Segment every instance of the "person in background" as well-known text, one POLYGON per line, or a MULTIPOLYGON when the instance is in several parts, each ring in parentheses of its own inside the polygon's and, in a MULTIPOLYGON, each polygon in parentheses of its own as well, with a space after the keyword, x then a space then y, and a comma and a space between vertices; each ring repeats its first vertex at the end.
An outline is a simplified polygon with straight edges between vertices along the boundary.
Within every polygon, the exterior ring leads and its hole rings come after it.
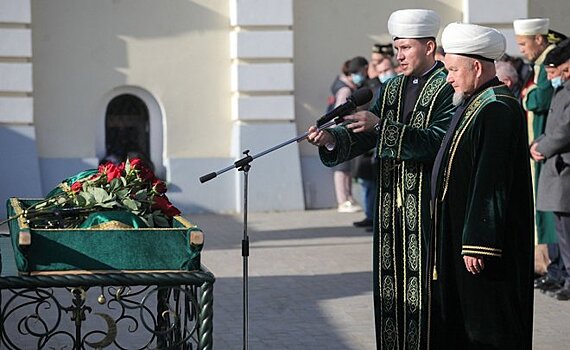
MULTIPOLYGON (((352 224, 356 227, 365 227, 367 231, 372 231, 373 221, 373 214, 375 201, 376 185, 375 163, 376 159, 374 149, 372 149, 360 156, 356 158, 356 163, 354 175, 362 187, 363 191, 363 201, 365 218, 361 221, 357 221, 352 224)), ((391 58, 386 57, 377 63, 374 70, 375 78, 370 78, 377 81, 378 85, 374 94, 373 102, 377 98, 383 85, 388 79, 393 78, 396 74, 394 70, 391 58)), ((373 50, 373 60, 375 52, 373 50)))
POLYGON ((570 300, 570 142, 570 39, 566 39, 555 48, 549 52, 544 61, 548 78, 555 91, 548 116, 544 133, 535 139, 531 145, 530 150, 531 156, 535 161, 543 163, 542 173, 539 179, 537 195, 537 209, 545 211, 551 211, 555 214, 559 253, 564 269, 557 275, 557 269, 549 269, 542 281, 542 290, 551 290, 551 295, 560 300, 570 300))
MULTIPOLYGON (((336 78, 331 87, 331 92, 334 97, 333 101, 329 101, 329 105, 327 112, 346 102, 349 96, 358 88, 363 85, 367 77, 368 62, 364 57, 358 56, 345 62, 342 74, 336 78)), ((348 161, 339 164, 332 168, 333 174, 333 180, 336 200, 337 202, 337 211, 341 213, 352 213, 362 211, 362 207, 357 202, 354 198, 352 192, 352 162, 348 161)))
POLYGON ((442 46, 438 46, 437 51, 436 49, 436 54, 435 56, 436 60, 443 62, 445 57, 445 52, 442 46))
POLYGON ((379 81, 383 84, 386 83, 387 80, 396 76, 396 74, 393 63, 391 59, 386 59, 382 61, 377 65, 376 66, 376 73, 377 71, 379 81))
POLYGON ((470 24, 450 23, 442 32, 442 44, 446 52, 445 65, 448 71, 447 81, 455 88, 454 103, 458 106, 434 163, 432 175, 432 196, 434 212, 434 228, 431 245, 436 248, 429 265, 432 269, 431 337, 433 349, 464 349, 468 350, 501 349, 531 350, 532 346, 533 324, 533 221, 532 190, 525 116, 518 100, 496 76, 494 61, 505 52, 506 38, 496 29, 470 24))
POLYGON ((518 83, 518 74, 515 68, 510 63, 503 61, 497 61, 495 63, 496 75, 501 82, 503 83, 514 93, 513 89, 515 88, 518 83))
MULTIPOLYGON (((548 112, 553 92, 553 88, 547 78, 543 63, 546 56, 555 46, 548 41, 549 26, 550 22, 548 18, 515 19, 513 25, 517 43, 520 51, 527 60, 532 62, 530 75, 528 80, 523 82, 520 96, 523 108, 527 112, 528 136, 529 142, 533 140, 544 132, 548 112)), ((543 266, 547 264, 549 269, 558 269, 557 275, 563 270, 558 252, 554 216, 552 212, 543 212, 535 209, 535 230, 537 247, 535 251, 535 270, 537 274, 542 274, 547 267, 543 266), (548 264, 549 260, 555 264, 548 264)), ((530 159, 533 178, 533 185, 536 194, 542 164, 530 159)), ((542 288, 544 283, 541 278, 535 281, 535 287, 542 288)))
POLYGON ((422 9, 396 10, 389 16, 388 27, 403 74, 387 80, 373 106, 369 111, 361 111, 345 117, 346 123, 335 128, 320 130, 314 127, 309 127, 307 141, 319 147, 320 160, 327 166, 333 166, 360 155, 375 147, 377 155, 376 174, 378 179, 374 212, 373 266, 374 306, 377 349, 426 348, 429 336, 429 293, 425 281, 429 281, 427 263, 432 250, 427 244, 430 240, 430 206, 429 185, 432 165, 454 110, 452 103, 453 88, 446 82, 446 72, 442 63, 435 60, 436 39, 440 25, 440 18, 434 11, 422 9))
POLYGON ((521 100, 521 91, 524 83, 528 81, 532 73, 532 69, 528 63, 527 65, 521 57, 515 57, 505 54, 496 62, 505 62, 511 64, 517 73, 517 83, 512 86, 511 90, 515 96, 521 100))

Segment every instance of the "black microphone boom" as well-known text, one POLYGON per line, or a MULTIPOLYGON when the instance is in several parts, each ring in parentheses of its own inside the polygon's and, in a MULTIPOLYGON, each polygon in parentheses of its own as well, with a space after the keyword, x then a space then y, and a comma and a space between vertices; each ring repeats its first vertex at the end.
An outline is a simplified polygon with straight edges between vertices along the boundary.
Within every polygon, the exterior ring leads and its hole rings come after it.
POLYGON ((359 106, 363 105, 367 103, 372 99, 373 95, 372 91, 369 88, 363 87, 354 92, 351 96, 349 96, 344 104, 340 105, 317 120, 316 126, 319 127, 337 117, 341 117, 349 114, 353 111, 359 106))

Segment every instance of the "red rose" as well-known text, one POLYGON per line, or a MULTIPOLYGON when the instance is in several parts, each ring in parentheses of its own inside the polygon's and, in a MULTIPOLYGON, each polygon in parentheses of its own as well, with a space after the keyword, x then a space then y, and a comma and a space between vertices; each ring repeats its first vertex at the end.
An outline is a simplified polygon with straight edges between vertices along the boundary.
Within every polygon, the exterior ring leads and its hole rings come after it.
POLYGON ((176 216, 181 214, 180 210, 173 206, 171 202, 168 199, 166 195, 161 195, 163 196, 154 196, 153 201, 152 209, 158 209, 162 211, 165 215, 171 217, 176 216))
POLYGON ((106 170, 107 177, 107 181, 110 183, 113 179, 122 177, 121 176, 121 171, 117 165, 110 163, 107 166, 107 172, 106 170))
POLYGON ((153 190, 160 194, 164 194, 167 190, 166 184, 163 181, 156 179, 152 182, 153 190))
POLYGON ((100 174, 106 174, 107 178, 107 182, 111 182, 113 179, 122 177, 121 176, 121 169, 116 165, 110 162, 104 164, 99 166, 98 170, 100 174))
POLYGON ((81 191, 82 189, 82 183, 78 181, 75 181, 71 186, 71 190, 76 193, 81 191))
POLYGON ((139 158, 132 158, 134 159, 129 159, 130 167, 133 169, 140 169, 142 166, 143 168, 143 161, 139 158))
POLYGON ((156 178, 153 172, 149 169, 145 167, 141 167, 140 170, 140 177, 143 181, 147 181, 153 183, 156 179, 156 178))

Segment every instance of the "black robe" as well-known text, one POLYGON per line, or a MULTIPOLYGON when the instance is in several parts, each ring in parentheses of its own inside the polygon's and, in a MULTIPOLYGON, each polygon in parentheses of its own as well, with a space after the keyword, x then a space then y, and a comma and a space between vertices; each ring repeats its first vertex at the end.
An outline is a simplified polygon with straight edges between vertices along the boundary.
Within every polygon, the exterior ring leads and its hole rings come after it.
POLYGON ((453 89, 446 81, 446 72, 440 62, 431 71, 419 79, 418 89, 412 90, 413 78, 401 75, 387 81, 370 111, 380 117, 379 133, 354 133, 342 126, 328 130, 336 139, 336 148, 331 152, 322 146, 319 150, 323 163, 329 167, 360 155, 376 145, 376 153, 379 158, 376 171, 378 184, 375 210, 373 259, 374 287, 374 297, 377 349, 425 349, 428 337, 427 289, 425 283, 429 269, 427 264, 430 223, 430 201, 429 188, 431 167, 451 118, 454 108, 451 103, 453 89))
POLYGON ((532 191, 526 126, 524 114, 516 98, 495 78, 481 88, 462 106, 457 127, 450 126, 450 142, 442 145, 442 165, 433 171, 437 178, 435 212, 435 234, 431 244, 437 253, 430 260, 433 270, 431 297, 431 349, 532 349, 533 289, 532 285, 534 248, 532 191), (481 273, 473 275, 467 271, 463 259, 464 255, 484 257, 485 267, 481 273))

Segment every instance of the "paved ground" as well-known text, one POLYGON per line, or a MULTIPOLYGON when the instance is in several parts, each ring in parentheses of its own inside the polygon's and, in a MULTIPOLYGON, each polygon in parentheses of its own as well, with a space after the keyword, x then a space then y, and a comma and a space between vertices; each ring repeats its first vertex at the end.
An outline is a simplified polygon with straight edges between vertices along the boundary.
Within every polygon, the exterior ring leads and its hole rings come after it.
MULTIPOLYGON (((373 317, 371 287, 371 233, 352 227, 352 222, 362 218, 362 214, 339 214, 332 210, 288 213, 254 213, 249 216, 249 234, 251 245, 249 264, 249 313, 250 317, 249 342, 252 349, 336 349, 365 350, 374 349, 373 317)), ((217 278, 215 285, 214 343, 216 349, 240 349, 242 345, 242 273, 241 240, 244 235, 241 216, 194 215, 190 219, 202 227, 207 236, 202 262, 213 271, 217 278)), ((534 350, 568 349, 570 342, 570 302, 560 302, 536 291, 535 300, 535 317, 534 350)))
MULTIPOLYGON (((374 349, 373 317, 371 287, 371 233, 352 227, 352 222, 361 219, 361 214, 339 214, 332 210, 280 213, 250 213, 249 220, 250 255, 249 260, 249 349, 319 349, 364 350, 374 349)), ((241 349, 243 344, 242 308, 243 274, 243 259, 241 255, 241 241, 243 237, 242 217, 238 215, 192 215, 188 218, 204 230, 206 238, 202 261, 217 277, 214 287, 214 349, 241 349)), ((570 342, 570 302, 560 302, 536 292, 534 349, 567 349, 570 342)), ((1 239, 0 244, 6 250, 7 239, 1 239)))

